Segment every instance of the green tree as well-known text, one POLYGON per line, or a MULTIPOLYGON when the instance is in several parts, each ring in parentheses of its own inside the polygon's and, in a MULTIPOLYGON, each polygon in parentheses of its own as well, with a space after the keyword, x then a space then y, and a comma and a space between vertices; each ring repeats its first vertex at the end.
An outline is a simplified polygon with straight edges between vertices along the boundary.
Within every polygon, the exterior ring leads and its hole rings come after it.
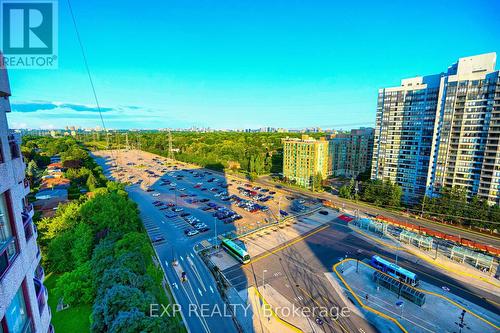
POLYGON ((35 160, 31 160, 27 165, 26 172, 26 174, 30 182, 30 184, 34 184, 34 180, 37 176, 39 171, 38 166, 35 160))
POLYGON ((77 266, 75 270, 62 274, 57 280, 55 290, 56 297, 63 297, 64 303, 72 305, 83 304, 88 304, 92 302, 95 296, 95 291, 92 284, 92 277, 90 265, 90 261, 77 266))

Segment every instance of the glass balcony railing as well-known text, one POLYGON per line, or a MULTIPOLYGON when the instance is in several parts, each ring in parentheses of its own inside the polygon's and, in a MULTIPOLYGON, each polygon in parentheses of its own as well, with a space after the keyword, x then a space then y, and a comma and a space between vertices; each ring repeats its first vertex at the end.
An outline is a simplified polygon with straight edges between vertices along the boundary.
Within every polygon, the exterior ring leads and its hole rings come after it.
POLYGON ((18 253, 17 245, 15 237, 10 237, 6 239, 0 239, 0 280, 2 279, 5 273, 13 263, 18 253))
POLYGON ((34 283, 36 296, 38 304, 39 312, 40 316, 41 315, 46 305, 47 299, 47 291, 45 287, 42 282, 39 279, 35 278, 33 279, 34 283))

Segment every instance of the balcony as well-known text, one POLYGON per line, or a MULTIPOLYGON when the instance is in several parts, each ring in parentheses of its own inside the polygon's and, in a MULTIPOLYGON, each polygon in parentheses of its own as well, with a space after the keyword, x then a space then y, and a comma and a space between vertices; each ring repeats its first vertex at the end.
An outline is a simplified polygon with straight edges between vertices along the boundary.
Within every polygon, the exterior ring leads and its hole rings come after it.
POLYGON ((26 241, 28 241, 33 236, 34 232, 34 228, 33 221, 31 215, 28 214, 23 212, 22 215, 23 226, 25 234, 26 241))
POLYGON ((27 203, 29 204, 26 204, 23 210, 23 214, 24 213, 28 215, 33 216, 34 211, 33 209, 33 205, 31 203, 27 203))
POLYGON ((43 284, 39 279, 35 278, 33 280, 34 283, 36 296, 38 304, 39 314, 42 315, 42 313, 46 305, 48 295, 47 290, 43 284))
POLYGON ((21 157, 20 150, 17 140, 13 134, 9 134, 8 137, 8 143, 10 148, 11 158, 11 159, 15 159, 21 157))
POLYGON ((0 240, 0 281, 8 270, 17 257, 18 251, 16 239, 14 237, 10 237, 4 240, 0 240))
POLYGON ((41 264, 39 264, 35 270, 34 275, 35 273, 35 276, 38 280, 43 281, 45 277, 45 273, 43 268, 41 264))

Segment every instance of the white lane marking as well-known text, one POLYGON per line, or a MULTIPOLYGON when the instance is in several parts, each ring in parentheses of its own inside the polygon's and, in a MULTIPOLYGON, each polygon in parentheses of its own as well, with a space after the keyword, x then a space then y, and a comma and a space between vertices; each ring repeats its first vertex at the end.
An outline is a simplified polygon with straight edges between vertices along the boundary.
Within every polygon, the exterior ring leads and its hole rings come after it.
POLYGON ((201 292, 200 288, 198 288, 198 292, 200 295, 201 297, 202 295, 202 290, 201 292))
POLYGON ((190 254, 193 259, 194 257, 194 256, 191 252, 190 254))
POLYGON ((211 292, 214 293, 214 291, 211 285, 210 287, 209 287, 211 292))
POLYGON ((172 285, 178 290, 179 288, 177 284, 177 283, 174 282, 172 285))
POLYGON ((165 260, 165 264, 167 268, 169 266, 167 260, 165 260))
POLYGON ((184 260, 184 259, 181 255, 180 258, 183 262, 184 260))

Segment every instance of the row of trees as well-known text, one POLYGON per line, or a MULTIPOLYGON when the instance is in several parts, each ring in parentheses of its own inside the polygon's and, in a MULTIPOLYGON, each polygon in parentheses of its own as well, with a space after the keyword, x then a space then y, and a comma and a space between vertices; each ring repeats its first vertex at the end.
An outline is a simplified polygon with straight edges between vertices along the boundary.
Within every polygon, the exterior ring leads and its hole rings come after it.
POLYGON ((473 196, 471 200, 467 200, 466 190, 462 188, 455 187, 453 188, 443 188, 439 196, 431 198, 426 196, 422 201, 420 208, 424 216, 442 221, 449 222, 466 226, 474 226, 482 228, 494 229, 500 226, 490 222, 500 222, 500 205, 495 205, 491 206, 483 199, 477 196, 473 196))
POLYGON ((339 190, 339 196, 348 199, 359 199, 379 206, 396 208, 401 206, 402 190, 400 186, 389 181, 373 180, 365 181, 360 190, 358 183, 351 179, 347 185, 343 185, 339 190))
POLYGON ((182 330, 182 324, 178 318, 149 316, 149 304, 168 303, 162 286, 163 274, 153 261, 153 250, 140 220, 137 207, 128 197, 121 184, 106 181, 101 168, 97 166, 86 150, 71 138, 56 139, 40 138, 30 138, 23 150, 30 152, 32 161, 38 156, 44 156, 46 148, 49 156, 55 154, 54 147, 58 148, 64 165, 67 167, 65 174, 71 181, 72 186, 85 186, 92 192, 64 205, 60 205, 54 217, 41 219, 37 224, 39 235, 38 241, 44 254, 43 263, 46 271, 58 275, 55 288, 52 292, 57 299, 62 298, 65 304, 73 305, 86 304, 92 305, 91 332, 157 332, 182 330))
MULTIPOLYGON (((439 195, 432 198, 425 196, 420 204, 413 207, 406 207, 415 214, 438 221, 482 228, 493 230, 499 228, 498 224, 491 223, 500 221, 500 205, 495 205, 491 206, 482 198, 475 196, 468 200, 466 190, 463 188, 453 187, 455 188, 443 188, 439 195)), ((389 181, 371 180, 364 182, 361 186, 351 178, 349 183, 343 186, 339 190, 339 196, 343 198, 360 200, 374 204, 378 206, 392 208, 397 208, 401 207, 402 188, 396 184, 389 181)))
POLYGON ((38 225, 40 232, 40 243, 46 250, 44 265, 49 271, 60 275, 56 283, 54 293, 58 300, 61 296, 66 304, 74 305, 83 304, 93 304, 91 332, 158 332, 178 329, 179 322, 172 318, 148 316, 150 304, 161 304, 164 299, 162 285, 163 274, 160 268, 155 265, 152 259, 153 251, 140 221, 135 203, 129 200, 121 185, 110 182, 106 188, 99 188, 94 191, 92 198, 76 200, 59 208, 55 217, 42 219, 38 225))

